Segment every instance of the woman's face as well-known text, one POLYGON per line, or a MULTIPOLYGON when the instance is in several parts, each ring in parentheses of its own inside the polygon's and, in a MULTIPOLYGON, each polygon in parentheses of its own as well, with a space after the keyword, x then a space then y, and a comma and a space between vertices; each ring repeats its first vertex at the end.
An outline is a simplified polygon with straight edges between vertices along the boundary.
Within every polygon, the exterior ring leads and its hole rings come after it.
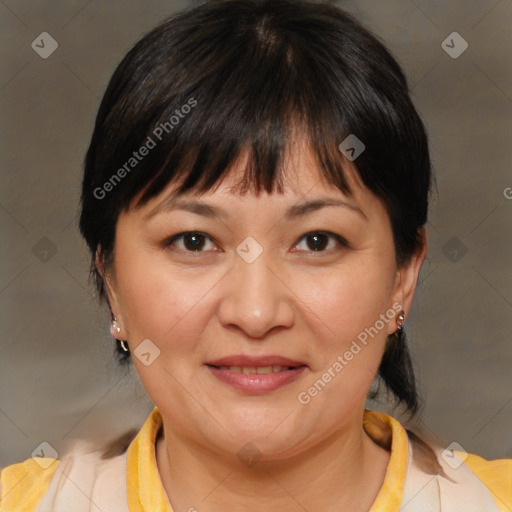
POLYGON ((390 221, 383 204, 351 175, 352 198, 322 180, 318 166, 306 146, 300 146, 288 160, 284 194, 238 195, 230 191, 244 169, 242 159, 217 189, 201 195, 181 195, 178 203, 166 202, 173 185, 140 209, 121 214, 117 223, 114 269, 107 282, 111 306, 123 331, 117 336, 128 340, 134 364, 147 393, 163 414, 165 430, 216 451, 235 454, 249 441, 268 459, 278 459, 297 454, 344 427, 360 423, 366 395, 379 366, 387 335, 396 331, 396 318, 402 309, 409 310, 423 254, 414 257, 410 265, 397 269, 390 221))

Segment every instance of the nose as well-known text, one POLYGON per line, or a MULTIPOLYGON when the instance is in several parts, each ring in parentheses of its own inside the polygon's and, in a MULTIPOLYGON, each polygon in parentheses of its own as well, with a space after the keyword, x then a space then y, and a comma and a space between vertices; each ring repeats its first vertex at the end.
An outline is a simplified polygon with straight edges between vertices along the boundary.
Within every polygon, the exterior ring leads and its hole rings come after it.
POLYGON ((294 320, 294 310, 292 302, 293 294, 278 271, 270 266, 264 252, 256 261, 249 263, 237 256, 232 270, 229 275, 224 288, 218 311, 219 320, 223 326, 242 330, 247 337, 256 338, 264 338, 272 329, 292 327, 294 320))

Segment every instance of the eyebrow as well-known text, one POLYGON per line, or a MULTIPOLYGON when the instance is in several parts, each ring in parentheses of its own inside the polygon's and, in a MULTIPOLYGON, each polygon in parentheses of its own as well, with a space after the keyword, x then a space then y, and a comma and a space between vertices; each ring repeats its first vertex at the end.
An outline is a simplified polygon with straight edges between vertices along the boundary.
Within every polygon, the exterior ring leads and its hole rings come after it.
MULTIPOLYGON (((209 218, 226 219, 230 215, 223 209, 201 201, 188 200, 188 201, 172 196, 151 210, 144 218, 147 220, 159 213, 179 210, 189 212, 209 218)), ((325 207, 345 207, 358 214, 366 220, 368 219, 364 212, 358 206, 342 200, 325 197, 300 202, 288 208, 285 213, 285 220, 293 220, 321 209, 325 207)))

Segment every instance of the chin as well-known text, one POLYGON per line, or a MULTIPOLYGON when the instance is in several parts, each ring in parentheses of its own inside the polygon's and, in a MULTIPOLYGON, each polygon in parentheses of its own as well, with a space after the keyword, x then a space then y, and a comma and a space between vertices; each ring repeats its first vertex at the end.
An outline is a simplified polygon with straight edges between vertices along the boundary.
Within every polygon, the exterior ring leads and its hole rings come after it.
MULTIPOLYGON (((277 411, 267 411, 264 415, 259 411, 248 411, 245 409, 236 415, 231 416, 226 423, 222 423, 226 430, 234 437, 234 444, 238 449, 247 443, 252 443, 263 453, 269 456, 285 455, 292 449, 292 445, 296 445, 299 439, 300 426, 296 425, 290 410, 281 409, 277 411)), ((233 439, 229 439, 231 444, 233 439)))

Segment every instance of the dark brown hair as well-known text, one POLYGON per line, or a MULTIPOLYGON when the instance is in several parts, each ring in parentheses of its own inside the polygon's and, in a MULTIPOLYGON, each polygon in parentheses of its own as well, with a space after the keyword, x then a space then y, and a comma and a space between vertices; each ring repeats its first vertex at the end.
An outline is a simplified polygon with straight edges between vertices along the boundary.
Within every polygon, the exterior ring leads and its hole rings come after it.
MULTIPOLYGON (((98 245, 107 268, 112 262, 116 225, 120 211, 142 206, 171 183, 183 179, 177 193, 209 190, 223 177, 243 150, 250 149, 249 161, 239 192, 250 190, 282 191, 282 157, 297 130, 306 136, 327 181, 350 196, 345 171, 347 160, 338 146, 353 133, 366 147, 353 163, 363 184, 384 202, 392 224, 397 265, 406 264, 421 244, 420 229, 426 222, 431 174, 427 134, 411 99, 404 72, 382 43, 348 14, 333 5, 293 0, 229 0, 209 2, 175 15, 151 31, 128 52, 113 74, 100 106, 85 163, 81 201, 80 229, 91 251, 91 271, 101 298, 105 298, 104 283, 93 262, 98 245)), ((404 337, 391 336, 378 374, 395 396, 413 413, 418 407, 414 373, 404 337)), ((121 363, 129 357, 117 346, 121 363)))

